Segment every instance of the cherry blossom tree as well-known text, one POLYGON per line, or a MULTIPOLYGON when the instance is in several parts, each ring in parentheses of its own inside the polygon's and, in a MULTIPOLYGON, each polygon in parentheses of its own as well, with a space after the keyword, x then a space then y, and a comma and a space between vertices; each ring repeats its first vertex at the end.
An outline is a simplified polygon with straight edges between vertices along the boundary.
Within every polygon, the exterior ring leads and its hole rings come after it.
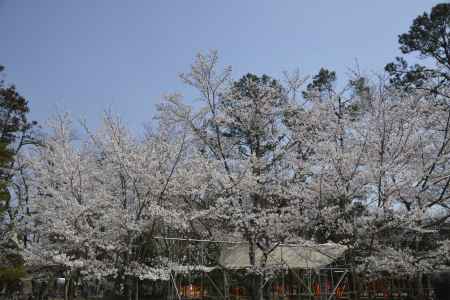
POLYGON ((186 258, 181 248, 171 253, 167 237, 214 239, 246 242, 250 267, 244 277, 253 300, 264 298, 264 283, 280 270, 267 265, 269 255, 285 242, 311 246, 332 241, 344 245, 353 268, 362 276, 414 274, 419 286, 425 273, 448 266, 449 242, 440 235, 450 216, 449 196, 450 122, 444 88, 437 94, 420 89, 404 90, 382 78, 365 78, 356 73, 339 91, 335 72, 323 69, 301 90, 308 79, 300 76, 298 71, 291 74, 285 73, 285 84, 266 75, 246 74, 238 80, 231 79, 231 67, 219 71, 218 53, 199 54, 189 72, 180 76, 183 82, 197 90, 201 102, 192 105, 179 94, 167 95, 158 107, 157 126, 142 137, 134 136, 113 114, 105 114, 102 127, 93 131, 82 123, 81 133, 75 134, 75 127, 68 115, 59 115, 49 122, 50 133, 43 138, 43 145, 20 159, 30 168, 21 174, 31 205, 30 217, 24 218, 33 230, 28 234, 32 239, 25 252, 28 264, 56 268, 64 272, 67 279, 67 298, 71 296, 70 284, 78 280, 107 278, 116 282, 117 290, 131 298, 139 298, 139 286, 143 280, 169 279, 172 270, 186 268, 195 262, 186 258))
POLYGON ((291 134, 293 126, 300 127, 303 112, 288 94, 298 90, 287 90, 277 81, 266 75, 260 77, 249 73, 237 81, 231 81, 231 68, 227 67, 221 72, 218 71, 218 57, 216 51, 205 54, 199 54, 189 73, 181 75, 182 81, 197 89, 204 105, 197 110, 185 103, 180 95, 170 95, 160 107, 161 113, 169 115, 172 121, 183 126, 196 144, 203 159, 214 162, 213 181, 216 190, 213 201, 204 199, 209 205, 207 218, 215 219, 222 230, 217 232, 223 237, 245 240, 249 248, 249 258, 252 269, 247 280, 253 299, 261 299, 263 282, 269 274, 266 265, 267 256, 282 243, 300 238, 304 223, 308 223, 308 213, 313 207, 308 198, 304 197, 304 186, 307 175, 305 160, 308 150, 307 142, 291 134), (262 261, 256 261, 256 251, 260 251, 264 254, 262 261))
POLYGON ((167 269, 167 262, 161 257, 148 254, 152 236, 159 234, 164 227, 184 228, 186 220, 176 206, 167 202, 173 189, 177 190, 180 179, 175 179, 179 174, 173 171, 180 160, 185 142, 183 139, 169 142, 159 136, 148 136, 141 141, 130 134, 119 120, 110 115, 105 116, 103 127, 94 133, 85 127, 86 131, 83 138, 75 139, 74 128, 70 119, 66 114, 55 118, 50 122, 51 133, 45 138, 44 147, 39 148, 30 158, 31 168, 29 182, 33 200, 31 221, 34 227, 33 243, 25 250, 30 264, 58 267, 65 272, 67 287, 72 280, 98 278, 115 278, 119 288, 131 298, 133 289, 137 299, 137 289, 132 285, 138 285, 141 279, 166 279, 169 275, 167 269))

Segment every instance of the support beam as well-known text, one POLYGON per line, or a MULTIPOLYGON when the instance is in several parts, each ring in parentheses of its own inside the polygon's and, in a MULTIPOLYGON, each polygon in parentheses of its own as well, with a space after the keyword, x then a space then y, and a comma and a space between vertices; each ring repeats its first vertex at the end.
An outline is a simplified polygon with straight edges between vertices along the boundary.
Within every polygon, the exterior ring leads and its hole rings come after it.
POLYGON ((333 296, 335 296, 336 291, 342 281, 345 277, 348 272, 346 269, 341 276, 338 282, 335 286, 332 293, 328 298, 328 300, 331 300, 333 296))

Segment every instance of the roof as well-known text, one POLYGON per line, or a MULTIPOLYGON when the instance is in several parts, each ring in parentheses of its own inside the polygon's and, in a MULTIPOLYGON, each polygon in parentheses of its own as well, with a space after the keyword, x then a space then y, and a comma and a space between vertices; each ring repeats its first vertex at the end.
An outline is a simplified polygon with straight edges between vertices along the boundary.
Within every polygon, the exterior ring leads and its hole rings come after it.
MULTIPOLYGON (((345 246, 333 243, 328 243, 312 246, 293 246, 287 245, 279 246, 270 253, 265 267, 287 266, 291 269, 315 269, 329 265, 344 254, 347 249, 345 246)), ((226 269, 243 269, 251 267, 249 257, 249 248, 248 244, 239 244, 227 247, 222 250, 219 260, 219 264, 226 269)), ((262 256, 262 251, 257 248, 256 255, 256 261, 260 263, 262 256)))

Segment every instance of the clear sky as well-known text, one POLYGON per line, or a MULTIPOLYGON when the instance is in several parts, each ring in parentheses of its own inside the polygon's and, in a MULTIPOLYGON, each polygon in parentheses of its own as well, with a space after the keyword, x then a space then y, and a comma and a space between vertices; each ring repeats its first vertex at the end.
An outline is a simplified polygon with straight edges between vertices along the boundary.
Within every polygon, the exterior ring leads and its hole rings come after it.
POLYGON ((406 31, 414 18, 441 1, 423 0, 396 1, 392 0, 221 0, 129 0, 0 0, 0 26, 1 30, 0 63, 6 67, 6 81, 15 84, 20 93, 30 101, 31 118, 43 122, 58 108, 86 118, 91 125, 97 125, 102 112, 109 108, 120 115, 135 130, 151 119, 162 94, 176 91, 187 92, 178 79, 178 73, 188 71, 196 52, 217 48, 223 64, 232 65, 234 77, 250 72, 280 77, 283 70, 292 70, 298 67, 304 75, 316 73, 321 66, 336 70, 339 78, 344 78, 348 68, 354 66, 356 58, 364 72, 381 71, 384 65, 399 55, 397 35, 406 31))

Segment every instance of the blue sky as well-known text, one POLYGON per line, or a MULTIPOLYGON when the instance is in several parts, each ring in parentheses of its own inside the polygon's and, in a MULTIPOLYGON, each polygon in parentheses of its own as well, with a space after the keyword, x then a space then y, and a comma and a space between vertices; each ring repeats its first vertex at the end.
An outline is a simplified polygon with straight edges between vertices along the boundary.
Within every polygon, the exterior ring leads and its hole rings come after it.
POLYGON ((164 93, 178 91, 192 94, 178 81, 178 73, 187 71, 197 52, 217 48, 223 64, 232 65, 235 79, 248 72, 280 77, 283 70, 292 70, 299 67, 303 75, 316 73, 321 66, 336 70, 341 80, 357 60, 361 69, 367 73, 381 71, 384 65, 399 55, 397 40, 398 34, 406 32, 414 17, 442 1, 420 0, 397 1, 387 0, 370 1, 356 0, 337 1, 329 0, 230 0, 226 1, 206 0, 148 0, 144 1, 92 0, 0 0, 0 27, 2 31, 2 44, 0 48, 0 63, 6 67, 6 81, 15 84, 20 93, 30 101, 31 118, 43 123, 57 108, 71 112, 74 116, 86 118, 93 127, 97 125, 103 111, 109 108, 120 115, 131 128, 137 130, 154 116, 156 105, 164 93))

